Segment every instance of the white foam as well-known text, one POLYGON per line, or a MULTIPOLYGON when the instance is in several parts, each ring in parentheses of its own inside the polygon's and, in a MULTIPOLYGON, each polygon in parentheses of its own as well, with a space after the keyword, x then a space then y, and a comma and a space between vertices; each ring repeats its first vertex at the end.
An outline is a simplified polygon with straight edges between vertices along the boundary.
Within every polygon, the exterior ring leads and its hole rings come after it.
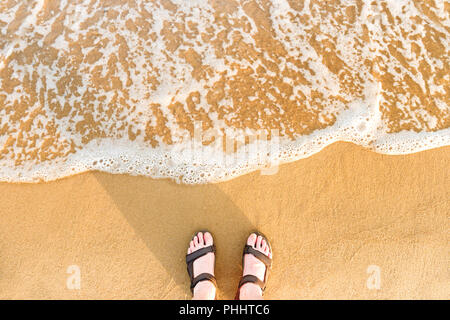
MULTIPOLYGON (((332 18, 312 15, 317 8, 306 1, 301 13, 311 18, 307 26, 290 17, 298 15, 285 0, 273 1, 270 7, 270 15, 277 40, 284 46, 288 56, 279 58, 279 70, 287 68, 300 73, 310 84, 301 84, 286 76, 282 80, 294 88, 289 101, 298 101, 316 90, 331 102, 320 110, 319 119, 322 124, 328 123, 327 118, 336 116, 335 124, 306 135, 297 135, 292 139, 273 136, 272 140, 256 139, 227 155, 220 144, 204 146, 177 125, 177 120, 168 107, 173 101, 184 101, 193 92, 199 92, 200 98, 196 107, 207 113, 219 137, 226 136, 238 140, 257 136, 248 128, 228 128, 223 120, 231 121, 236 115, 228 112, 222 120, 207 102, 208 89, 221 79, 221 73, 225 71, 230 78, 236 75, 238 67, 243 69, 249 67, 256 72, 258 66, 264 65, 260 58, 253 61, 238 59, 229 55, 222 58, 216 57, 215 48, 209 43, 202 43, 200 35, 212 26, 216 36, 223 28, 214 25, 214 11, 208 1, 171 0, 179 7, 176 15, 155 2, 135 1, 138 6, 143 5, 154 17, 151 31, 157 35, 155 41, 146 42, 137 34, 126 29, 126 20, 138 18, 139 12, 125 4, 116 10, 128 10, 128 14, 110 23, 104 15, 94 27, 101 31, 101 39, 110 40, 99 50, 103 56, 92 65, 83 62, 78 73, 83 83, 74 93, 55 96, 60 105, 82 103, 81 98, 92 85, 91 72, 97 66, 102 67, 101 75, 106 76, 108 59, 119 50, 114 38, 118 33, 125 38, 130 51, 129 58, 137 67, 126 70, 120 62, 116 62, 117 74, 123 86, 127 86, 128 99, 120 92, 116 92, 132 110, 115 111, 107 120, 104 112, 99 111, 100 97, 104 97, 106 106, 111 104, 116 91, 100 91, 94 94, 92 117, 100 122, 99 128, 108 132, 108 137, 82 144, 83 134, 73 132, 74 125, 84 119, 80 113, 59 119, 47 105, 41 106, 39 101, 28 108, 21 121, 10 121, 5 107, 25 97, 21 86, 17 86, 0 107, 0 129, 7 124, 12 132, 19 132, 21 123, 42 106, 45 112, 33 119, 31 132, 21 132, 26 138, 36 135, 41 137, 34 148, 38 150, 46 136, 46 125, 53 122, 57 127, 61 149, 66 152, 73 142, 76 146, 76 152, 48 161, 30 160, 15 166, 16 158, 8 156, 0 157, 0 181, 17 182, 48 181, 91 170, 173 179, 178 182, 191 184, 224 181, 261 168, 308 157, 337 141, 349 141, 377 152, 388 154, 405 154, 450 145, 450 128, 437 130, 440 119, 420 106, 420 101, 408 92, 395 97, 399 110, 409 116, 402 119, 402 124, 412 123, 421 130, 390 133, 380 109, 390 92, 383 92, 380 84, 364 64, 364 59, 379 58, 400 85, 407 74, 423 91, 433 95, 436 107, 445 115, 450 112, 448 104, 437 97, 439 93, 445 96, 448 74, 445 83, 437 84, 433 77, 448 64, 446 56, 440 59, 424 54, 417 58, 408 39, 404 39, 403 48, 397 48, 408 62, 408 69, 394 58, 379 53, 386 50, 386 37, 402 37, 402 33, 425 36, 423 25, 412 23, 409 17, 420 16, 449 40, 449 16, 440 0, 433 11, 442 23, 432 21, 416 8, 413 0, 392 0, 384 1, 394 17, 402 17, 402 25, 391 25, 384 31, 380 24, 388 25, 386 14, 371 23, 367 21, 380 14, 371 0, 363 1, 362 13, 354 24, 343 32, 332 18), (307 39, 313 25, 319 25, 322 34, 317 34, 316 41, 334 40, 339 57, 349 69, 357 70, 365 82, 363 96, 347 91, 339 76, 331 71, 307 39), (159 102, 174 144, 167 145, 158 136, 159 147, 151 147, 140 134, 134 141, 127 139, 127 130, 144 132, 147 123, 155 124, 148 106, 159 102), (200 34, 193 40, 183 35, 183 43, 171 55, 162 34, 164 21, 195 21, 200 34), (202 58, 202 64, 212 69, 212 77, 198 80, 192 75, 193 67, 178 54, 182 51, 193 47, 202 58), (423 60, 431 67, 431 79, 425 80, 420 72, 413 72, 423 60), (147 71, 155 73, 160 84, 154 91, 146 80, 147 71), (365 23, 370 33, 370 42, 359 46, 365 23), (297 59, 309 67, 303 70, 286 60, 290 57, 297 59), (113 24, 119 30, 114 32, 100 26, 105 22, 113 24), (154 71, 145 67, 151 61, 154 71), (341 101, 333 100, 333 96, 341 96, 341 101)), ((0 70, 6 66, 5 62, 14 52, 23 50, 34 36, 39 37, 41 46, 57 16, 38 24, 38 16, 46 1, 40 0, 33 6, 12 40, 0 39, 0 65, 0 70)), ((101 7, 91 10, 89 0, 75 5, 65 1, 59 3, 60 10, 66 8, 67 15, 64 23, 71 31, 57 37, 51 46, 57 50, 60 57, 69 54, 69 41, 75 42, 87 34, 88 30, 81 30, 82 23, 94 16, 101 7)), ((43 64, 23 65, 11 62, 14 77, 20 80, 36 71, 40 75, 36 87, 37 93, 42 89, 57 91, 57 81, 69 70, 70 66, 57 67, 43 64)), ((256 43, 253 37, 259 28, 257 24, 240 5, 232 17, 248 20, 251 31, 235 28, 247 45, 255 47, 256 43)), ((13 21, 18 5, 4 10, 0 3, 1 36, 5 35, 9 24, 13 21)), ((273 109, 265 108, 266 115, 285 114, 284 105, 275 105, 273 109)), ((275 104, 278 99, 268 91, 261 91, 249 98, 254 101, 263 93, 275 104)), ((218 102, 219 108, 232 105, 233 100, 227 96, 218 102)), ((14 146, 12 151, 17 155, 32 148, 28 145, 24 147, 14 146)), ((5 145, 10 136, 4 134, 0 139, 0 147, 5 145)), ((231 32, 223 44, 224 48, 232 43, 231 32)), ((283 134, 293 132, 281 122, 283 134)), ((427 50, 421 41, 416 41, 422 53, 427 50)), ((267 52, 260 52, 265 59, 274 62, 267 52)), ((277 73, 267 70, 266 77, 277 77, 277 73)), ((306 109, 313 110, 314 106, 306 101, 306 109)), ((82 48, 84 56, 93 48, 82 48)), ((354 2, 348 0, 341 2, 350 6, 354 2)), ((262 77, 258 81, 264 83, 268 78, 262 77)), ((443 44, 448 54, 448 41, 443 44)), ((274 90, 280 95, 280 89, 275 86, 274 90)), ((263 119, 255 119, 261 125, 263 119)))

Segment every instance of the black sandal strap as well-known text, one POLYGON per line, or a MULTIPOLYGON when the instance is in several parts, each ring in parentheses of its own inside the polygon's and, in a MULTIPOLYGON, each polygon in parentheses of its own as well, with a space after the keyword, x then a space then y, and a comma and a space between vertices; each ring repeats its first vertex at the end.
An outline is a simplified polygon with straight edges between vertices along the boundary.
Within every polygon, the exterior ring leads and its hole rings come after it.
POLYGON ((238 286, 239 290, 245 283, 253 283, 258 285, 261 289, 263 292, 265 289, 265 282, 262 281, 257 277, 253 275, 246 275, 241 278, 241 279, 238 286))
POLYGON ((215 287, 217 288, 217 284, 215 276, 209 273, 203 273, 201 274, 200 274, 192 280, 190 289, 193 294, 194 287, 200 282, 203 281, 208 281, 212 282, 215 287))
POLYGON ((213 245, 206 247, 195 251, 190 254, 186 255, 186 263, 188 264, 194 261, 200 257, 210 252, 215 252, 215 246, 213 245))
POLYGON ((186 255, 187 272, 191 281, 191 291, 193 294, 193 290, 196 284, 201 281, 207 280, 211 281, 214 285, 216 288, 217 286, 216 280, 214 276, 208 273, 203 273, 194 278, 194 273, 193 269, 194 261, 210 252, 215 253, 215 247, 216 246, 213 245, 197 250, 196 251, 186 255))
POLYGON ((268 256, 261 252, 255 249, 251 246, 249 245, 245 245, 244 251, 244 255, 247 254, 251 254, 253 255, 262 262, 264 263, 267 269, 270 269, 272 264, 272 258, 271 260, 268 256))

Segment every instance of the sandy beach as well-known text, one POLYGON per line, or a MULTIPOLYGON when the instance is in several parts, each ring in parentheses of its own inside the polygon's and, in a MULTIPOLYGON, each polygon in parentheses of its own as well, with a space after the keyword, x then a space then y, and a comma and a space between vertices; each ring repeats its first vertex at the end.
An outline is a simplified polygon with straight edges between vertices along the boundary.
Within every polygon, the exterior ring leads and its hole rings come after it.
POLYGON ((111 299, 187 299, 191 297, 184 259, 186 246, 192 234, 199 229, 207 228, 214 234, 217 248, 216 274, 219 286, 218 299, 233 298, 241 271, 241 252, 244 241, 250 231, 257 229, 267 234, 273 244, 274 264, 266 293, 268 299, 342 298, 395 299, 450 298, 448 267, 448 215, 450 211, 449 147, 402 156, 388 156, 374 153, 349 143, 338 143, 309 158, 281 166, 277 175, 265 175, 255 172, 224 183, 194 186, 178 185, 170 181, 95 172, 77 175, 53 182, 36 184, 0 184, 0 299, 35 299, 111 299), (78 266, 81 272, 81 289, 67 289, 68 268, 71 264, 78 266), (379 267, 381 279, 379 290, 367 288, 368 269, 370 265, 379 267))
POLYGON ((0 3, 0 299, 191 299, 185 261, 188 243, 194 233, 207 228, 215 238, 218 299, 233 299, 241 275, 242 248, 249 233, 258 229, 272 242, 274 260, 265 298, 276 299, 449 299, 450 127, 450 8, 444 1, 396 0, 323 1, 271 0, 187 1, 183 0, 41 1, 11 0, 0 3), (265 168, 284 162, 272 175, 265 168))

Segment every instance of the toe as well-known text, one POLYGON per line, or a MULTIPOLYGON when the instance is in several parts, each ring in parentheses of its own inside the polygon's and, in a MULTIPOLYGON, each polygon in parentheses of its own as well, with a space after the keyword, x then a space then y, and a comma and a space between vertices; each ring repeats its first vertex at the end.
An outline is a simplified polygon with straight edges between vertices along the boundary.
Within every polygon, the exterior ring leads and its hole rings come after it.
POLYGON ((267 246, 266 240, 264 239, 263 238, 261 245, 261 250, 264 252, 266 250, 267 246))
POLYGON ((260 249, 261 248, 262 238, 263 240, 262 236, 258 236, 256 242, 256 249, 260 249))
POLYGON ((202 232, 200 232, 197 234, 198 242, 199 240, 199 245, 202 246, 204 245, 204 237, 202 232))
POLYGON ((199 241, 197 236, 195 236, 194 239, 194 244, 196 248, 199 244, 199 241))
POLYGON ((204 242, 206 246, 209 246, 213 244, 213 240, 212 236, 209 232, 205 232, 204 237, 204 242))
POLYGON ((248 237, 247 241, 247 245, 252 246, 254 247, 257 239, 257 237, 255 233, 253 233, 248 237))
POLYGON ((191 252, 190 246, 189 248, 188 246, 187 253, 188 254, 192 253, 191 252))
POLYGON ((192 253, 195 249, 195 246, 193 241, 190 241, 190 247, 189 247, 192 253))

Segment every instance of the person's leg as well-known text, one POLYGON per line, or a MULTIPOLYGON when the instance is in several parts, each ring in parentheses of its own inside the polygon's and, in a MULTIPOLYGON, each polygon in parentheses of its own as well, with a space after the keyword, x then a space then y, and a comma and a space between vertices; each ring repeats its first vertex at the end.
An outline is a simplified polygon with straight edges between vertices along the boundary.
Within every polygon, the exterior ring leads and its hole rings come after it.
MULTIPOLYGON (((214 268, 215 256, 213 252, 210 252, 196 259, 193 264, 193 268, 194 278, 200 274, 204 273, 208 273, 214 275, 214 268)), ((216 289, 214 285, 211 281, 201 281, 194 287, 193 294, 193 300, 214 300, 216 292, 216 289)), ((187 253, 190 254, 202 248, 207 247, 213 245, 213 240, 212 235, 208 232, 203 233, 199 232, 193 239, 190 243, 188 248, 187 253)))
MULTIPOLYGON (((248 275, 254 275, 263 282, 266 269, 265 264, 258 259, 252 254, 245 254, 244 259, 244 263, 243 276, 248 275)), ((262 300, 262 290, 257 284, 248 282, 244 284, 240 289, 239 298, 241 300, 262 300)), ((262 237, 252 233, 247 240, 247 244, 253 247, 254 249, 259 251, 267 256, 272 260, 272 253, 269 245, 262 237)))

